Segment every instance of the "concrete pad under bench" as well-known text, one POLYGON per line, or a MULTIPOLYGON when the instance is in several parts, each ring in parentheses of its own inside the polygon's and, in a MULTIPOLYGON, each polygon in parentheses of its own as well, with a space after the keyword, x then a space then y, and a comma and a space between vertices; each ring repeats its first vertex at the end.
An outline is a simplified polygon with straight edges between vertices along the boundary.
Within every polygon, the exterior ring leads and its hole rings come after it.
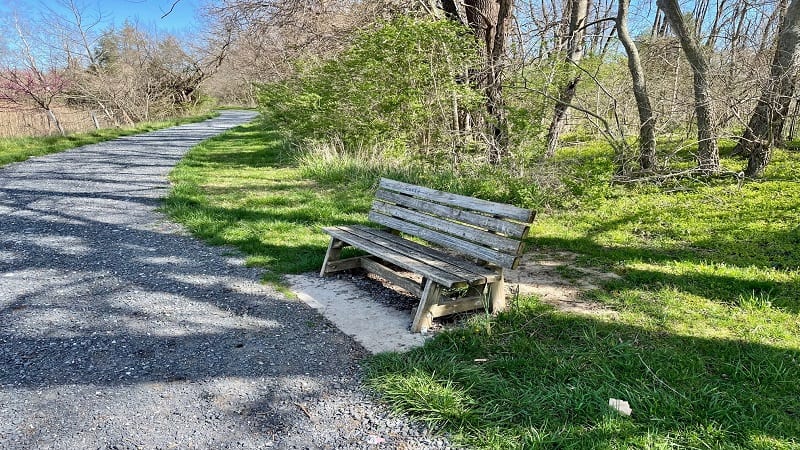
POLYGON ((405 351, 422 346, 427 338, 425 335, 410 332, 411 321, 408 313, 378 303, 370 297, 370 293, 345 280, 333 278, 321 278, 316 274, 286 275, 286 277, 291 289, 301 300, 318 311, 346 334, 351 336, 368 351, 374 354, 390 351, 405 351))

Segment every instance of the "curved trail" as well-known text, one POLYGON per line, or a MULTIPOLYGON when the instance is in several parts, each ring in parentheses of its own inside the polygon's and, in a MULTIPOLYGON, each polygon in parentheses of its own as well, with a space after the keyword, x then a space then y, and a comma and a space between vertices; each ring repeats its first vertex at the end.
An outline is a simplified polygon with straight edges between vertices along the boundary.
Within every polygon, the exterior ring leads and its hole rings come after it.
POLYGON ((254 113, 229 111, 209 121, 123 138, 0 168, 0 449, 313 448, 378 448, 417 448, 447 447, 446 443, 385 412, 360 389, 357 364, 364 350, 307 307, 258 283, 260 271, 244 267, 226 248, 210 247, 187 235, 155 210, 169 186, 165 176, 191 146, 252 118, 254 113))

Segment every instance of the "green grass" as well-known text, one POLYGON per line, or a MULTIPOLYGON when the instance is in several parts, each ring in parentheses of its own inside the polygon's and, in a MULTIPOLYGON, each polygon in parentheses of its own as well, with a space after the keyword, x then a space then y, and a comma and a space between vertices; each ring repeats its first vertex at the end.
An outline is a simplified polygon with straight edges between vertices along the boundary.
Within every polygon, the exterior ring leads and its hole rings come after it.
POLYGON ((29 137, 9 138, 0 138, 0 167, 13 162, 20 162, 32 157, 55 153, 80 146, 92 144, 113 139, 124 136, 143 133, 186 123, 198 122, 213 117, 217 113, 210 113, 202 115, 166 121, 141 123, 132 127, 100 129, 89 133, 78 133, 65 136, 29 137))
MULTIPOLYGON (((619 312, 615 319, 583 317, 559 313, 531 298, 520 299, 514 310, 495 318, 475 318, 471 327, 444 333, 424 348, 401 355, 384 355, 372 360, 369 373, 372 386, 398 410, 409 412, 455 435, 462 442, 477 448, 800 448, 800 170, 800 154, 780 152, 763 180, 746 182, 741 187, 729 180, 682 180, 663 186, 614 186, 607 183, 612 173, 606 148, 589 144, 562 154, 562 164, 571 169, 565 183, 575 195, 549 214, 542 214, 531 231, 533 245, 539 248, 579 253, 579 263, 614 271, 623 277, 586 296, 619 312), (628 400, 634 410, 632 417, 621 417, 607 407, 609 397, 628 400)), ((742 162, 726 160, 731 168, 742 162)))
POLYGON ((174 186, 165 203, 165 210, 197 235, 214 244, 234 245, 248 255, 247 264, 268 268, 267 280, 278 281, 282 274, 319 270, 327 244, 327 236, 321 232, 320 227, 348 223, 366 223, 365 214, 372 200, 366 190, 351 190, 332 185, 325 186, 304 177, 294 158, 286 153, 283 142, 277 134, 264 131, 258 122, 233 129, 191 150, 170 176, 174 186))
MULTIPOLYGON (((476 315, 464 327, 442 333, 422 348, 402 354, 382 354, 367 361, 367 381, 389 405, 452 435, 457 442, 472 448, 639 448, 800 449, 800 178, 800 155, 780 151, 764 179, 739 185, 729 179, 676 181, 664 186, 611 186, 610 156, 605 146, 586 143, 562 154, 564 197, 556 207, 539 215, 531 236, 532 247, 577 252, 579 264, 615 271, 622 276, 586 296, 618 312, 610 317, 579 316, 556 311, 533 298, 515 298, 512 309, 496 317, 476 315), (633 416, 619 416, 607 406, 610 397, 629 401, 633 416)), ((364 171, 330 160, 331 169, 300 167, 277 135, 255 123, 233 130, 194 149, 172 175, 175 187, 166 204, 167 211, 209 242, 235 245, 249 255, 249 263, 269 268, 271 281, 285 273, 319 269, 327 242, 321 225, 365 222, 378 165, 364 171)), ((561 274, 577 279, 580 271, 564 266, 561 274)), ((742 164, 726 159, 729 168, 742 164)))
MULTIPOLYGON (((745 338, 703 337, 672 332, 626 319, 614 321, 558 313, 532 299, 520 300, 515 309, 494 319, 472 319, 472 326, 442 334, 423 348, 404 354, 384 354, 373 359, 369 366, 370 384, 397 410, 412 414, 455 436, 459 442, 477 448, 797 448, 800 431, 798 388, 800 354, 794 345, 769 345, 745 338), (607 407, 610 397, 629 401, 634 412, 631 417, 620 416, 607 407)), ((797 328, 784 331, 784 335, 797 334, 797 328)), ((747 313, 729 311, 740 319, 747 313)))

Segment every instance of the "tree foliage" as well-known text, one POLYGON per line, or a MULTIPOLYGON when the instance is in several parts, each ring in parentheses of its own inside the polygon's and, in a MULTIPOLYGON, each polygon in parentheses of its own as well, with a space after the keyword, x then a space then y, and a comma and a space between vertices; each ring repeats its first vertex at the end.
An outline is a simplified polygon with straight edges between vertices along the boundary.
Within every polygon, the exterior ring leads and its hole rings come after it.
POLYGON ((466 143, 466 135, 458 132, 459 110, 480 110, 481 95, 471 85, 462 82, 465 72, 476 63, 478 54, 473 40, 466 38, 467 30, 450 22, 403 18, 382 24, 358 34, 347 48, 335 59, 301 68, 296 76, 284 81, 262 85, 260 99, 262 113, 271 121, 290 131, 295 139, 308 138, 319 139, 338 138, 351 147, 378 142, 390 142, 425 153, 440 149, 463 147, 466 143))

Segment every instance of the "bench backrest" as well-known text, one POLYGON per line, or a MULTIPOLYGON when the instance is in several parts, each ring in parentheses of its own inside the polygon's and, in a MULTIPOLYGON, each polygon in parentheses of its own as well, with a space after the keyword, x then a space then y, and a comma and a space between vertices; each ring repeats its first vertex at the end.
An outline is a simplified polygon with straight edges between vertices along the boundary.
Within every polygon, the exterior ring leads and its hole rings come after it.
POLYGON ((524 248, 523 241, 535 216, 535 211, 514 206, 436 190, 393 180, 382 178, 369 215, 370 220, 389 228, 474 258, 483 262, 507 268, 516 268, 524 248))

